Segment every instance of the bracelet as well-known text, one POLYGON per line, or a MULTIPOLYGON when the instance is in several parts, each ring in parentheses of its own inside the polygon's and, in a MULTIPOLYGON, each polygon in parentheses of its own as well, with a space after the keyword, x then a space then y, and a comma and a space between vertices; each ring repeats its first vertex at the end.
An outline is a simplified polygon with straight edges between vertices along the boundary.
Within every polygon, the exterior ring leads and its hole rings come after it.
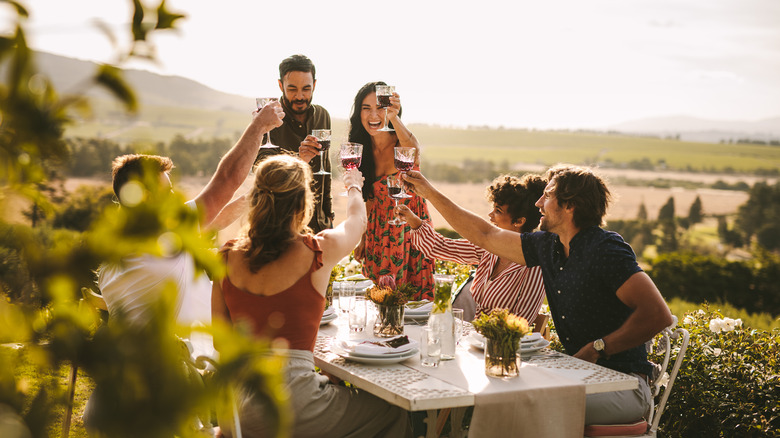
POLYGON ((347 187, 346 191, 349 192, 350 189, 355 188, 361 193, 362 193, 362 188, 360 185, 356 184, 353 184, 348 187, 347 187))

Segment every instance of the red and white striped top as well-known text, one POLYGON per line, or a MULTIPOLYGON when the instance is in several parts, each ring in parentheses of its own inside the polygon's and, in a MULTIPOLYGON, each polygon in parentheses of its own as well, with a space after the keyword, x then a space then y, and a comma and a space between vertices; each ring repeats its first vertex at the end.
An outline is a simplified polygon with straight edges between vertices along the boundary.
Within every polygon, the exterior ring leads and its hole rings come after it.
POLYGON ((533 323, 537 316, 545 295, 541 267, 530 268, 513 263, 491 281, 490 276, 499 260, 497 256, 479 247, 464 239, 448 239, 435 232, 428 221, 424 221, 422 225, 411 233, 411 244, 424 253, 427 257, 451 261, 463 264, 478 265, 471 288, 472 295, 476 303, 476 315, 498 308, 507 308, 511 312, 526 319, 529 323, 533 323))

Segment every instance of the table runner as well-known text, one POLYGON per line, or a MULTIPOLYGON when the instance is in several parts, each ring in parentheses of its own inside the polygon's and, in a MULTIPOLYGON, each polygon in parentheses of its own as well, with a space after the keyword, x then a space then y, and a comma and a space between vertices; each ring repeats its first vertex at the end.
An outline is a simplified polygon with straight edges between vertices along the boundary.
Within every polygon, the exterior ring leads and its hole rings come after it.
MULTIPOLYGON (((529 363, 523 362, 517 378, 505 379, 487 377, 484 372, 484 357, 481 351, 459 347, 454 360, 441 362, 438 368, 422 367, 418 359, 405 361, 405 365, 471 392, 475 394, 475 405, 468 437, 518 436, 549 437, 582 437, 584 429, 585 403, 585 385, 529 363)), ((407 335, 414 336, 410 331, 407 326, 407 335)))

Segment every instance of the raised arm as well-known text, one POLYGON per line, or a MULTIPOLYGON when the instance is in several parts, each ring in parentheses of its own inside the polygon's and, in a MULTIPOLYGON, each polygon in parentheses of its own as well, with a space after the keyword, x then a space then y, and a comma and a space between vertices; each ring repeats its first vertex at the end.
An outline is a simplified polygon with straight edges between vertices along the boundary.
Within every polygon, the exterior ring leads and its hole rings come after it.
POLYGON ((223 157, 210 181, 194 199, 201 214, 201 225, 210 224, 227 203, 232 199, 234 193, 246 178, 253 164, 258 152, 262 136, 273 128, 281 126, 284 115, 280 102, 274 102, 267 105, 261 110, 253 113, 253 119, 236 144, 223 157))
MULTIPOLYGON (((643 272, 636 272, 617 291, 618 298, 627 306, 634 310, 631 316, 625 321, 621 327, 603 338, 606 347, 605 351, 607 355, 612 355, 640 345, 651 339, 662 330, 672 324, 672 315, 656 286, 647 274, 643 272)), ((595 363, 599 356, 593 346, 592 341, 583 347, 573 356, 595 363)))
POLYGON ((434 230, 430 222, 425 222, 412 212, 406 204, 399 204, 394 211, 409 224, 412 230, 410 234, 412 246, 423 252, 428 258, 451 261, 462 264, 478 265, 485 251, 465 239, 452 239, 446 238, 434 230))
POLYGON ((399 117, 399 113, 401 108, 400 97, 398 93, 393 93, 390 99, 391 104, 388 108, 388 116, 389 120, 392 124, 399 141, 401 147, 414 147, 419 150, 416 156, 415 166, 419 166, 420 162, 420 145, 417 139, 409 129, 405 125, 399 117))
POLYGON ((229 202, 218 214, 211 223, 207 224, 206 227, 212 230, 219 231, 229 226, 245 213, 248 209, 248 192, 229 202))
POLYGON ((525 265, 525 260, 522 249, 521 235, 515 232, 502 229, 493 225, 479 216, 457 205, 431 185, 421 173, 416 171, 410 171, 404 175, 405 181, 414 192, 427 199, 453 228, 462 236, 473 244, 490 252, 519 264, 525 265))
POLYGON ((363 184, 363 176, 357 169, 347 170, 344 176, 344 180, 348 195, 347 206, 347 219, 332 229, 321 231, 322 238, 321 245, 323 252, 323 266, 332 268, 358 245, 365 231, 367 222, 366 209, 362 197, 361 188, 363 184))

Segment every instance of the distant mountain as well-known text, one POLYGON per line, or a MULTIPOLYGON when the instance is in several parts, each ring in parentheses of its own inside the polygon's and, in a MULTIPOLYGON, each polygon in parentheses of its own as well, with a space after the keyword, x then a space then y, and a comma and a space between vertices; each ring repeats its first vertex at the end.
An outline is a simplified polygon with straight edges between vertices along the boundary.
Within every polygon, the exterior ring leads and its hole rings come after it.
MULTIPOLYGON (((190 107, 204 109, 246 111, 253 103, 251 98, 221 92, 189 79, 177 76, 165 76, 145 71, 128 69, 124 71, 124 77, 133 87, 140 102, 144 105, 150 105, 180 107, 190 107)), ((35 61, 39 70, 50 78, 60 93, 77 92, 82 91, 85 83, 96 72, 97 64, 93 62, 80 60, 37 51, 35 61)), ((92 88, 87 94, 94 97, 107 97, 106 92, 98 88, 92 88)))
POLYGON ((638 135, 650 135, 662 137, 675 137, 679 135, 681 140, 693 141, 716 142, 743 139, 747 139, 767 141, 780 140, 780 117, 754 121, 731 121, 703 119, 685 116, 671 116, 667 117, 648 118, 630 121, 611 126, 609 130, 638 135))

